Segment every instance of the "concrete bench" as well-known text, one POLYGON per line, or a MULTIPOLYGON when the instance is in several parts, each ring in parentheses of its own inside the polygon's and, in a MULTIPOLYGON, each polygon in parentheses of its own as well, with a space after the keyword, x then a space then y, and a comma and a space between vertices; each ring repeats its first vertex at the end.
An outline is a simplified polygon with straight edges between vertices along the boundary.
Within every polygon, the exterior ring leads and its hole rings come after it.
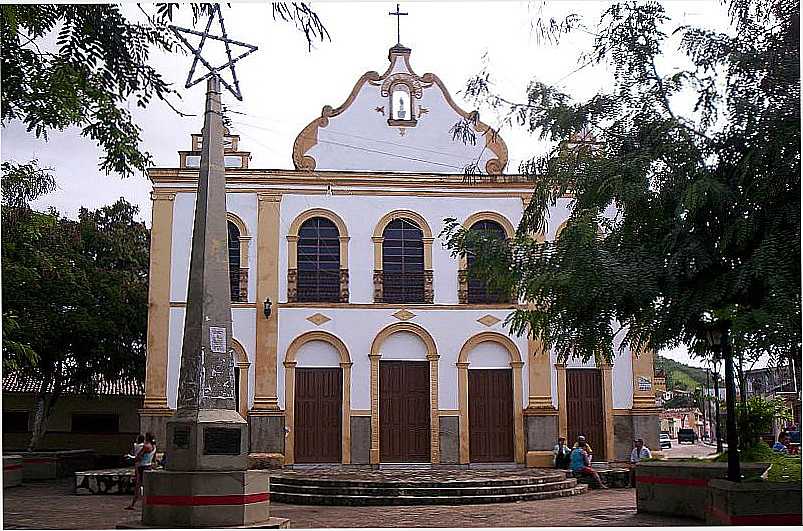
POLYGON ((132 468, 119 468, 115 469, 111 469, 84 471, 75 473, 75 479, 74 494, 125 494, 132 495, 134 491, 134 486, 135 480, 134 473, 132 468))

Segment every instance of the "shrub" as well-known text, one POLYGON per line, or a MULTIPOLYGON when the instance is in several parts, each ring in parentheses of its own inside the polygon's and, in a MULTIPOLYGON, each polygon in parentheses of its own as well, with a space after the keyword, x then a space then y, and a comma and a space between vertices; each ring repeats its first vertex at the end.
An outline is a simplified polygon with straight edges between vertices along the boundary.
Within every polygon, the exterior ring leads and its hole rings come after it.
POLYGON ((757 396, 749 398, 745 404, 739 404, 737 408, 737 417, 739 436, 739 449, 744 450, 752 449, 757 446, 761 440, 761 435, 772 431, 774 420, 791 420, 791 415, 781 399, 777 398, 767 399, 757 396))

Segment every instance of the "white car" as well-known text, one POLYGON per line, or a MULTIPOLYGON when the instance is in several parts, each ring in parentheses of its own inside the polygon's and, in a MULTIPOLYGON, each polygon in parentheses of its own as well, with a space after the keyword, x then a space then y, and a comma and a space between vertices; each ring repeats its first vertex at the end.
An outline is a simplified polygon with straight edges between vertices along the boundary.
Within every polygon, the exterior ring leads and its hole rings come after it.
POLYGON ((669 435, 670 434, 662 433, 659 436, 659 441, 661 449, 666 448, 671 448, 672 446, 671 439, 669 435))

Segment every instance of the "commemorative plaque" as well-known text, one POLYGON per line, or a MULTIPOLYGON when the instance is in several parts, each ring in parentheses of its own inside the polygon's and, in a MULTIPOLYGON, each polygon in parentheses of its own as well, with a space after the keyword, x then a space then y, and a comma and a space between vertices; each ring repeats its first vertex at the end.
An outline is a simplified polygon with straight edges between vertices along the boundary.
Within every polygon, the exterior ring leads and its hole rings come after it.
POLYGON ((204 429, 204 454, 209 455, 239 455, 241 446, 241 432, 239 429, 210 427, 204 429))

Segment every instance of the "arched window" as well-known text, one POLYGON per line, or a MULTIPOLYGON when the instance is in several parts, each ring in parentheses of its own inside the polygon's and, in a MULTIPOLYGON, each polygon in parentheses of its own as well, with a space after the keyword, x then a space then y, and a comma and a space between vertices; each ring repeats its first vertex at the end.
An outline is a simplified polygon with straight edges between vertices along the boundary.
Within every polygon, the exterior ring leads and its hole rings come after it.
MULTIPOLYGON (((484 281, 469 275, 468 280, 468 303, 481 304, 488 304, 508 302, 509 298, 504 294, 495 290, 489 289, 484 281)), ((484 238, 490 238, 504 240, 506 236, 505 230, 498 222, 490 220, 479 220, 470 227, 470 231, 475 231, 481 233, 484 238)), ((469 270, 476 259, 473 255, 467 255, 467 262, 469 270)))
POLYGON ((298 270, 297 287, 297 302, 338 302, 340 298, 340 235, 337 227, 331 220, 321 217, 313 217, 304 222, 300 227, 297 248, 297 266, 298 270))
POLYGON ((420 303, 425 302, 424 287, 425 283, 424 266, 424 247, 422 230, 415 222, 402 218, 391 221, 384 230, 382 246, 383 288, 383 301, 387 303, 420 303))
POLYGON ((240 279, 240 267, 241 263, 240 258, 241 254, 240 245, 240 232, 238 228, 232 221, 228 221, 228 253, 230 280, 231 296, 231 301, 238 302, 241 300, 240 279))

